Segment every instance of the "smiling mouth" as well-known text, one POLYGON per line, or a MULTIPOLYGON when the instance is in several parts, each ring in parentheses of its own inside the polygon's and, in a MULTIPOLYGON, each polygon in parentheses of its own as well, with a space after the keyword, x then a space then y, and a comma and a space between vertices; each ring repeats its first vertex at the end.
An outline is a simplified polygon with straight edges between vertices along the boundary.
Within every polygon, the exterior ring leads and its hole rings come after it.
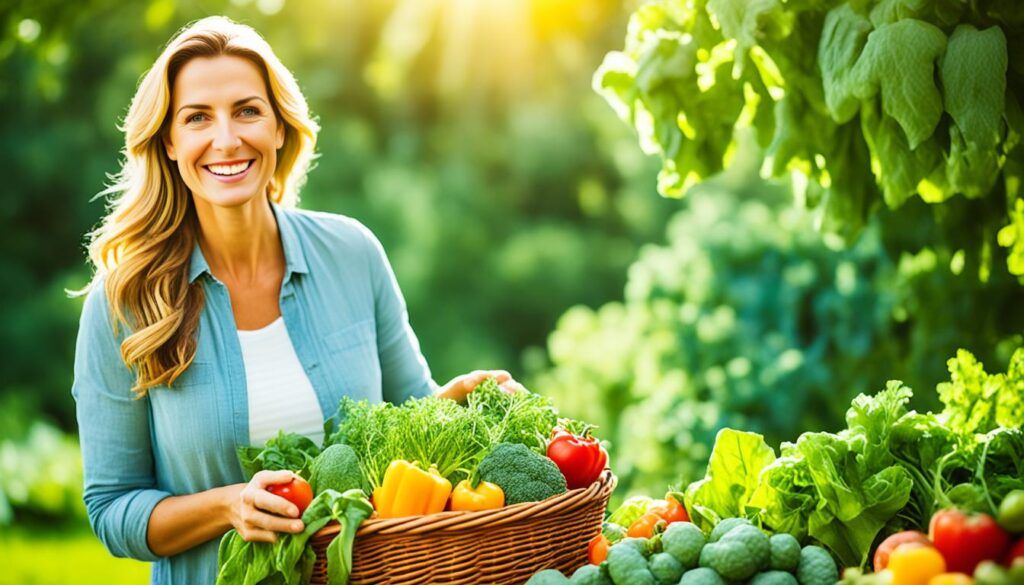
POLYGON ((240 175, 249 169, 254 162, 254 158, 250 160, 227 164, 217 164, 203 165, 207 170, 216 175, 224 177, 230 177, 240 175))

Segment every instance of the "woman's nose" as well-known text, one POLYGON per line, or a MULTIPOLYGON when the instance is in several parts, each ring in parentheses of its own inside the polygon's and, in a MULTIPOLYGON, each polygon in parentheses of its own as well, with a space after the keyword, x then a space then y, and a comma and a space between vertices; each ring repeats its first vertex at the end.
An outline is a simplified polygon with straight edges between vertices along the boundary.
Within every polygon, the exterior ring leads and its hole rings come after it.
POLYGON ((241 141, 231 120, 217 122, 213 144, 213 148, 220 151, 230 152, 239 147, 241 143, 241 141))

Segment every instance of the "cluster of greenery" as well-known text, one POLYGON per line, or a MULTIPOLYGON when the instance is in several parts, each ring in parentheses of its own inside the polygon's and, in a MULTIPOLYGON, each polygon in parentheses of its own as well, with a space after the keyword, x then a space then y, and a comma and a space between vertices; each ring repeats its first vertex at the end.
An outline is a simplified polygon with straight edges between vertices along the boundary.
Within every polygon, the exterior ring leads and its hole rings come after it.
MULTIPOLYGON (((594 309, 578 306, 565 313, 548 341, 553 367, 536 375, 532 385, 553 397, 559 409, 599 425, 598 435, 611 441, 610 459, 626 491, 661 493, 666 486, 701 478, 717 431, 726 426, 762 433, 773 445, 805 431, 837 427, 853 395, 874 390, 885 380, 898 377, 918 387, 932 387, 945 377, 945 360, 961 347, 976 348, 978 357, 991 366, 1004 367, 1022 340, 1024 317, 1017 308, 1021 288, 1009 274, 997 273, 981 291, 974 276, 950 269, 953 260, 925 247, 910 253, 912 239, 892 228, 902 218, 886 213, 871 222, 855 245, 831 247, 829 238, 814 231, 812 214, 793 206, 789 190, 756 179, 756 157, 745 150, 729 174, 695 188, 667 228, 667 245, 648 245, 630 268, 624 299, 594 309)), ((935 396, 920 396, 915 405, 923 409, 936 406, 935 396)), ((918 239, 927 239, 929 216, 922 215, 918 239)))
POLYGON ((964 250, 969 265, 985 280, 994 261, 1005 265, 1012 274, 1024 277, 1024 195, 1020 191, 1024 163, 1022 98, 1024 94, 1024 71, 1020 66, 1020 47, 1012 42, 1024 32, 1024 17, 1015 2, 999 0, 823 0, 819 1, 657 0, 639 8, 630 21, 624 49, 610 53, 594 78, 595 87, 639 133, 643 149, 662 158, 659 190, 678 197, 690 186, 728 166, 735 149, 735 129, 753 128, 767 156, 764 173, 775 176, 791 173, 799 179, 797 195, 819 212, 820 227, 852 240, 882 203, 895 210, 913 198, 934 204, 943 229, 935 244, 964 250))
POLYGON ((1015 351, 1006 373, 989 374, 970 352, 960 351, 949 363, 950 379, 937 387, 944 407, 941 412, 918 413, 905 408, 914 392, 897 380, 890 380, 883 390, 873 395, 861 394, 853 400, 846 415, 846 428, 838 432, 805 432, 794 442, 782 443, 778 459, 773 448, 755 433, 724 429, 717 437, 705 479, 688 485, 685 496, 693 521, 706 528, 723 518, 742 515, 759 518, 763 526, 820 542, 846 567, 863 567, 880 533, 884 537, 904 529, 927 530, 934 512, 949 507, 995 515, 998 504, 1010 492, 1024 487, 1024 411, 1024 348, 1015 351))

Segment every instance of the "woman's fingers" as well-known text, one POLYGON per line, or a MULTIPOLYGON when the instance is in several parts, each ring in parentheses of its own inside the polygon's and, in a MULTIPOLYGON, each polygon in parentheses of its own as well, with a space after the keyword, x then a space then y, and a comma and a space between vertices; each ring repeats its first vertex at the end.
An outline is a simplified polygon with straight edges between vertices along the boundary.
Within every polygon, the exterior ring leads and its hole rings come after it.
POLYGON ((253 503, 255 508, 283 516, 294 518, 298 517, 298 508, 293 504, 284 498, 264 490, 256 493, 255 499, 253 503))
POLYGON ((506 392, 510 393, 514 393, 521 392, 525 391, 525 387, 517 381, 511 379, 501 384, 500 383, 499 387, 506 392))
POLYGON ((295 475, 291 470, 278 470, 274 471, 268 470, 263 470, 256 473, 250 481, 250 485, 254 485, 260 489, 265 489, 269 486, 283 483, 287 483, 293 479, 295 475))
POLYGON ((302 521, 294 518, 287 518, 264 512, 257 510, 252 510, 244 519, 246 524, 251 528, 257 531, 266 531, 290 533, 297 533, 305 529, 302 521))

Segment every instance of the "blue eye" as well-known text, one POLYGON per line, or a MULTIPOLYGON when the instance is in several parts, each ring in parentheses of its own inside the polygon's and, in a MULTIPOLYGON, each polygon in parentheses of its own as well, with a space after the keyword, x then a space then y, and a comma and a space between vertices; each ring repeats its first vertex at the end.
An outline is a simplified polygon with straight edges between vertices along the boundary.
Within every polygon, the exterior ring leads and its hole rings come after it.
POLYGON ((205 114, 201 113, 195 113, 191 115, 186 119, 186 123, 201 122, 205 118, 205 114))
POLYGON ((256 107, 248 106, 241 109, 240 113, 247 116, 254 116, 259 115, 259 111, 256 107))

